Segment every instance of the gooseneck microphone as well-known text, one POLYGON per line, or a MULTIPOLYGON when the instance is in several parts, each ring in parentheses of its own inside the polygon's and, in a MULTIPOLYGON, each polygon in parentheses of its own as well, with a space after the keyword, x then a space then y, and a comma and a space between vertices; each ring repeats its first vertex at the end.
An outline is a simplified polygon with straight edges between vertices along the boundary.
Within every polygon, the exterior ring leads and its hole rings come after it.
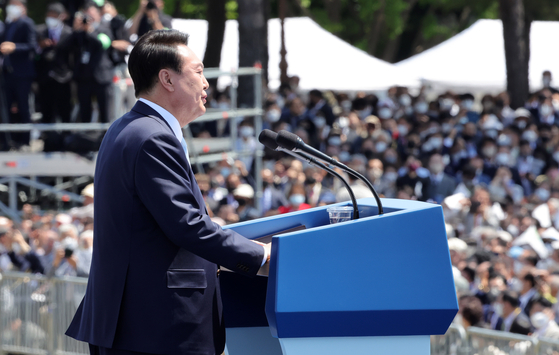
POLYGON ((378 206, 379 215, 383 215, 383 208, 379 197, 371 182, 361 174, 329 156, 303 142, 301 138, 290 132, 283 130, 277 134, 276 141, 278 146, 293 152, 303 152, 333 166, 335 166, 343 170, 354 177, 363 181, 368 187, 373 194, 378 206))
POLYGON ((342 176, 332 169, 323 164, 312 157, 304 153, 300 152, 295 152, 291 151, 279 146, 276 141, 278 134, 268 129, 264 129, 260 134, 258 139, 263 145, 272 150, 282 151, 296 158, 305 160, 311 164, 325 170, 331 174, 335 176, 341 180, 345 186, 350 196, 353 206, 353 219, 358 219, 359 215, 358 206, 353 192, 349 184, 342 176))

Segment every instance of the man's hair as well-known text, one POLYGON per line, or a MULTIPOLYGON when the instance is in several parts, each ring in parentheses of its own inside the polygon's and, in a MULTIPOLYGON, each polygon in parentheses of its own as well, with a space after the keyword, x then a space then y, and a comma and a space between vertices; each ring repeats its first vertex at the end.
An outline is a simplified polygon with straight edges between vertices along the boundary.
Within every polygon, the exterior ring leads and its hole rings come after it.
POLYGON ((189 35, 176 30, 156 30, 148 32, 141 37, 134 47, 130 55, 128 63, 128 68, 134 84, 136 98, 143 93, 149 92, 154 86, 158 79, 159 72, 163 69, 170 69, 181 74, 182 62, 181 56, 178 53, 178 45, 187 45, 189 35))
POLYGON ((470 325, 476 325, 482 320, 483 316, 483 306, 481 302, 477 297, 470 295, 465 295, 460 298, 460 302, 462 317, 467 320, 470 325))
POLYGON ((542 296, 535 297, 534 304, 539 304, 544 308, 552 308, 553 306, 553 304, 547 299, 542 296))
POLYGON ((530 273, 528 273, 522 278, 525 282, 526 281, 530 282, 532 288, 536 286, 536 279, 534 275, 530 273))
POLYGON ((52 3, 48 5, 47 9, 47 13, 49 12, 53 12, 58 14, 59 15, 65 12, 66 11, 64 5, 58 2, 54 3, 52 3))
POLYGON ((509 303, 512 307, 517 308, 520 304, 519 296, 517 292, 508 290, 502 292, 502 298, 503 302, 505 302, 509 303))

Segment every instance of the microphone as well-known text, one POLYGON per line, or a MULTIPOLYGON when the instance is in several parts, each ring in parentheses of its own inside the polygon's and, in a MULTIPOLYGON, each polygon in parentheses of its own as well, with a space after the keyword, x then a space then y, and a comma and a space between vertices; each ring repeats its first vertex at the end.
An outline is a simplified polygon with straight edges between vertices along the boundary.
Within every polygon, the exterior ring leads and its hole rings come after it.
POLYGON ((294 152, 281 147, 276 143, 277 133, 268 129, 265 129, 260 133, 259 138, 259 142, 268 148, 272 150, 281 151, 286 153, 296 158, 306 160, 310 164, 318 167, 326 171, 340 179, 344 184, 350 196, 353 206, 353 219, 358 219, 359 215, 358 206, 353 192, 349 184, 342 176, 332 169, 318 161, 312 157, 304 153, 300 152, 294 152))
POLYGON ((333 166, 335 166, 343 170, 352 176, 363 181, 368 187, 373 194, 378 206, 379 215, 383 215, 383 209, 382 204, 378 195, 372 184, 363 175, 316 149, 304 143, 302 139, 296 135, 288 131, 282 130, 277 134, 276 141, 277 145, 292 152, 303 152, 333 166))

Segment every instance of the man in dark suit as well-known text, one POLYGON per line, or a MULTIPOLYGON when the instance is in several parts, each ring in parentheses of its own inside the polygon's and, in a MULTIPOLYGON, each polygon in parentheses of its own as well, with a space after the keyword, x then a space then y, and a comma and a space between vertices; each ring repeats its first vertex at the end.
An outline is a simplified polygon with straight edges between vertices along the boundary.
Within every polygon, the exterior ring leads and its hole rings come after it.
POLYGON ((66 17, 65 9, 61 3, 53 3, 48 6, 46 14, 45 23, 37 26, 37 36, 40 49, 36 64, 37 76, 40 98, 40 106, 43 117, 42 123, 54 123, 57 113, 60 117, 62 122, 70 122, 71 110, 71 89, 70 82, 72 77, 72 73, 69 67, 69 52, 61 50, 59 44, 72 34, 72 29, 63 22, 66 17))
MULTIPOLYGON (((31 118, 29 104, 29 95, 31 88, 31 84, 35 76, 34 59, 36 44, 36 38, 35 25, 32 19, 27 17, 26 0, 10 0, 6 10, 6 27, 4 32, 0 37, 0 53, 4 56, 3 69, 6 100, 11 116, 10 123, 31 123, 31 118)), ((11 133, 13 144, 17 147, 24 145, 29 145, 30 136, 28 131, 23 133, 11 133)))
POLYGON ((72 35, 60 43, 60 47, 64 50, 72 52, 74 76, 77 86, 80 118, 82 122, 92 122, 92 96, 96 97, 99 109, 99 122, 109 122, 109 113, 114 65, 109 56, 112 40, 110 27, 102 21, 100 9, 94 2, 88 2, 84 7, 83 13, 78 13, 74 19, 72 35))
POLYGON ((67 332, 69 336, 90 343, 91 354, 166 354, 170 355, 221 354, 224 348, 224 330, 221 313, 218 264, 251 277, 269 260, 269 246, 259 245, 230 230, 223 230, 211 221, 206 211, 203 198, 189 163, 181 128, 204 113, 208 84, 203 74, 203 64, 187 46, 188 35, 174 30, 150 31, 140 39, 131 53, 128 65, 139 100, 131 111, 113 123, 105 136, 98 155, 95 176, 95 234, 91 270, 86 294, 67 332))
POLYGON ((456 186, 454 178, 444 172, 445 165, 441 155, 436 153, 429 158, 429 165, 430 177, 423 179, 422 196, 421 200, 425 201, 432 200, 440 204, 444 198, 454 193, 456 186))
POLYGON ((287 197, 286 199, 285 194, 275 187, 274 182, 274 177, 273 172, 269 169, 264 169, 261 173, 263 184, 262 203, 261 201, 263 215, 267 213, 272 214, 277 213, 277 211, 280 206, 284 206, 288 204, 287 197))
POLYGON ((140 0, 140 4, 135 14, 131 19, 131 23, 128 32, 131 40, 134 42, 144 34, 151 30, 166 29, 172 29, 172 18, 169 16, 163 13, 164 5, 164 0, 140 0))
POLYGON ((494 307, 497 314, 501 317, 495 324, 494 329, 501 330, 513 333, 527 335, 533 331, 529 318, 525 313, 521 311, 520 307, 519 293, 512 291, 503 291, 497 300, 494 307))

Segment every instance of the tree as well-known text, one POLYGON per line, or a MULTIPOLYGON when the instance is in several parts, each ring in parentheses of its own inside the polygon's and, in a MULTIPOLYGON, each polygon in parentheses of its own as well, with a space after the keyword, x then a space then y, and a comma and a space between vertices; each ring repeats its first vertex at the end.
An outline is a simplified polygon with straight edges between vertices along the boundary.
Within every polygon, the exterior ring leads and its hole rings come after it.
MULTIPOLYGON (((208 68, 220 66, 221 54, 225 31, 226 19, 225 0, 207 0, 207 8, 206 17, 208 24, 207 43, 203 60, 204 66, 208 68)), ((210 79, 210 84, 215 87, 217 83, 217 79, 210 79)))
POLYGON ((515 109, 524 105, 529 93, 529 69, 528 69, 530 53, 529 44, 530 22, 527 20, 525 12, 524 5, 522 0, 499 0, 500 6, 500 12, 503 25, 503 31, 507 72, 507 90, 509 94, 511 107, 515 109))
MULTIPOLYGON (((268 52, 267 39, 268 1, 264 0, 238 0, 239 55, 239 67, 253 67, 261 64, 263 71, 263 79, 267 82, 268 52)), ((238 103, 239 107, 250 107, 254 106, 254 79, 250 76, 239 76, 238 103)))

